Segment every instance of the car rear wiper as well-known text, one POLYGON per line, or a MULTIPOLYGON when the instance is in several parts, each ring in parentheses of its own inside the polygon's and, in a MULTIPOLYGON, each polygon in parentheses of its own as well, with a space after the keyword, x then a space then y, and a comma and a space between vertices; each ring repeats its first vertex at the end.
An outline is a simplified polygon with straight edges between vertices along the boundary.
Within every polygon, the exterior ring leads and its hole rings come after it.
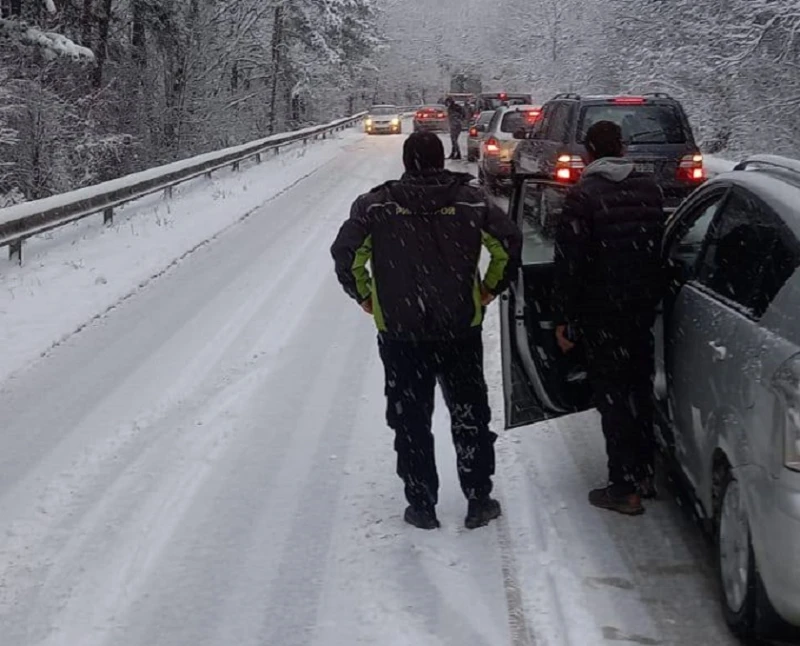
POLYGON ((649 131, 639 132, 630 136, 627 140, 631 143, 642 143, 649 144, 666 143, 666 136, 662 130, 653 130, 649 131), (653 141, 637 141, 638 138, 657 134, 664 135, 665 142, 653 141))

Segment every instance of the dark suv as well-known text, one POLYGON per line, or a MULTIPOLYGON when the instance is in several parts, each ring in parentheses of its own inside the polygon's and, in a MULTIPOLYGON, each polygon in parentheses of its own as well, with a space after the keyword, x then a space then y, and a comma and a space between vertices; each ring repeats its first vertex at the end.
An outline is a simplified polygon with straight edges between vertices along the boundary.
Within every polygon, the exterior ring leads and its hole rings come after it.
POLYGON ((702 156, 696 144, 687 118, 679 102, 666 94, 658 93, 639 96, 584 96, 569 93, 558 95, 544 105, 540 119, 530 131, 515 133, 515 137, 521 139, 514 156, 515 169, 521 173, 534 174, 568 184, 576 182, 588 161, 583 139, 589 127, 598 121, 609 120, 621 126, 626 145, 626 156, 635 162, 638 171, 653 174, 664 192, 666 210, 673 210, 696 188, 706 179, 702 156))

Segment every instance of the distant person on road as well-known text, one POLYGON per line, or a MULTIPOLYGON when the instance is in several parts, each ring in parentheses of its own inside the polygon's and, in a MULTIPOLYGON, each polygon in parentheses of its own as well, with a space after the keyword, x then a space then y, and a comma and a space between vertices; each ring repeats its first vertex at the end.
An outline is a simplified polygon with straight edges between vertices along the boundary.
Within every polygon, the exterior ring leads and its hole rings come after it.
POLYGON ((597 408, 601 415, 608 457, 609 485, 589 492, 589 501, 593 506, 632 515, 643 513, 642 497, 655 497, 654 478, 653 403, 654 343, 652 333, 656 308, 662 297, 663 282, 660 249, 665 220, 661 190, 651 176, 637 173, 632 162, 624 158, 621 127, 610 121, 600 121, 588 130, 585 145, 590 161, 578 183, 568 193, 556 232, 554 303, 557 341, 562 351, 567 352, 579 341, 586 351, 590 379, 597 408))
POLYGON ((448 159, 455 160, 461 160, 461 154, 459 140, 466 118, 466 111, 451 97, 447 97, 445 104, 447 108, 451 141, 451 153, 448 159))
POLYGON ((486 307, 506 288, 520 265, 521 234, 515 224, 497 207, 486 202, 480 188, 470 185, 472 175, 446 171, 442 141, 434 133, 414 133, 405 141, 403 159, 406 171, 399 181, 389 181, 360 196, 352 205, 350 217, 342 226, 331 250, 338 278, 346 293, 373 317, 378 331, 378 348, 385 370, 386 420, 395 433, 398 475, 404 482, 408 506, 403 517, 407 523, 426 530, 439 527, 436 511, 439 483, 435 461, 432 422, 435 386, 438 381, 450 414, 461 488, 469 503, 464 525, 471 529, 485 525, 502 514, 499 502, 490 496, 495 465, 494 442, 497 436, 489 430, 490 411, 483 369, 482 323, 486 307), (491 260, 481 280, 479 266, 482 244, 490 252, 491 260))

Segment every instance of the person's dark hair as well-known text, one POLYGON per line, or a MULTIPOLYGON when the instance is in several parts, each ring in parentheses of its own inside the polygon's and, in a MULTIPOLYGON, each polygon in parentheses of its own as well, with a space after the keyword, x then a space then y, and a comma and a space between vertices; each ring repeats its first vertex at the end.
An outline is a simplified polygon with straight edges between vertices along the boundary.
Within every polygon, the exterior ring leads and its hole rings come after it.
POLYGON ((585 139, 585 146, 587 150, 594 158, 598 159, 606 157, 622 157, 623 153, 623 144, 622 131, 619 125, 610 121, 598 121, 591 126, 587 132, 585 139))
POLYGON ((445 151, 441 140, 436 134, 429 132, 415 132, 406 139, 403 150, 403 160, 406 171, 410 173, 417 173, 428 170, 442 170, 445 166, 445 151))

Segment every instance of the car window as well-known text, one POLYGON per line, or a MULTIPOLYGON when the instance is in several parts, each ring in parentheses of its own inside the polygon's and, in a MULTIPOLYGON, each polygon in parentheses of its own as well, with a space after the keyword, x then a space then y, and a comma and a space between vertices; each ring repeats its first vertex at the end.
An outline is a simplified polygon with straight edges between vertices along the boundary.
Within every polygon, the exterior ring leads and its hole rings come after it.
POLYGON ((712 221, 727 194, 727 188, 711 195, 700 203, 683 217, 681 222, 678 237, 672 245, 669 254, 670 261, 681 268, 685 278, 692 278, 712 221))
POLYGON ((702 258, 698 274, 698 281, 717 294, 744 307, 757 318, 763 314, 786 281, 800 264, 800 245, 794 236, 775 213, 754 196, 736 188, 709 230, 708 247, 702 258))
POLYGON ((523 235, 522 261, 524 265, 552 262, 555 254, 553 238, 543 230, 541 216, 542 188, 534 183, 525 183, 522 188, 523 193, 520 205, 521 213, 520 222, 523 235))
POLYGON ((547 127, 546 135, 546 139, 550 141, 562 142, 566 141, 570 113, 571 109, 570 104, 564 102, 560 102, 555 104, 553 113, 550 121, 547 127))
POLYGON ((375 106, 370 110, 370 114, 376 116, 387 116, 399 114, 396 106, 375 106))
POLYGON ((530 129, 535 123, 539 116, 538 112, 523 110, 508 111, 503 117, 500 129, 505 133, 513 133, 521 128, 530 129))
POLYGON ((603 104, 582 107, 578 125, 578 143, 583 143, 587 132, 592 125, 600 121, 612 121, 621 127, 624 140, 631 144, 680 144, 686 142, 686 136, 680 114, 675 106, 667 105, 625 105, 603 104))
POLYGON ((542 107, 542 112, 540 117, 531 133, 531 137, 544 140, 548 140, 549 127, 557 104, 549 103, 542 107))
POLYGON ((479 117, 477 123, 479 125, 484 125, 489 124, 495 114, 492 112, 482 112, 479 117))
POLYGON ((498 110, 493 114, 492 119, 489 126, 487 130, 491 132, 496 131, 499 125, 501 119, 503 115, 503 110, 498 110))

